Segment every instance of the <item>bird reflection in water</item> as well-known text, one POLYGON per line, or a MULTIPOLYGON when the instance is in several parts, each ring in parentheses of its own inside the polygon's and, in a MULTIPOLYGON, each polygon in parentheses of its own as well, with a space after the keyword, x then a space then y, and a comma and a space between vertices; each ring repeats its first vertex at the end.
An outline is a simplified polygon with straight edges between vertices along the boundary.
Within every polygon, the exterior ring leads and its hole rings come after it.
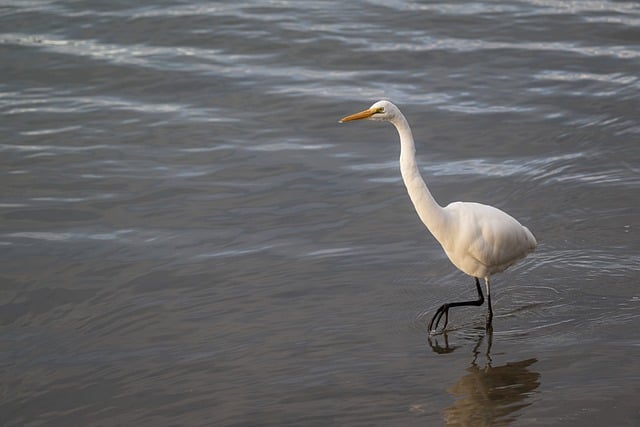
MULTIPOLYGON (((481 334, 473 350, 473 359, 465 374, 452 386, 447 390, 457 399, 452 405, 444 410, 444 420, 446 426, 499 426, 508 425, 516 420, 518 411, 530 405, 527 399, 540 385, 539 379, 540 374, 529 368, 538 360, 533 358, 494 367, 490 355, 492 340, 492 332, 488 331, 486 335, 488 341, 484 364, 478 362, 480 351, 485 335, 481 334)), ((434 351, 441 354, 452 352, 456 348, 448 346, 448 338, 444 333, 444 347, 429 339, 429 344, 434 351)))

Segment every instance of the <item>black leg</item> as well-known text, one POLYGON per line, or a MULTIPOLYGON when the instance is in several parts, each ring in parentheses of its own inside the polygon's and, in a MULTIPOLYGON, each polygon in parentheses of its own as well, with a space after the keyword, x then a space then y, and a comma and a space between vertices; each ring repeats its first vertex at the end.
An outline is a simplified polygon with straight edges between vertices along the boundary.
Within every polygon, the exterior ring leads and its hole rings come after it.
POLYGON ((490 286, 488 279, 485 279, 486 283, 486 287, 487 297, 488 306, 486 318, 486 330, 488 331, 492 331, 492 320, 493 314, 491 301, 490 286))
MULTIPOLYGON (((466 306, 481 306, 484 302, 484 298, 480 284, 478 278, 475 278, 475 282, 478 294, 478 300, 466 301, 458 302, 446 303, 439 307, 435 314, 431 320, 428 328, 430 333, 434 333, 438 326, 441 319, 444 315, 444 320, 443 331, 446 327, 448 322, 448 312, 451 307, 466 306)), ((488 309, 491 311, 491 308, 488 309)))

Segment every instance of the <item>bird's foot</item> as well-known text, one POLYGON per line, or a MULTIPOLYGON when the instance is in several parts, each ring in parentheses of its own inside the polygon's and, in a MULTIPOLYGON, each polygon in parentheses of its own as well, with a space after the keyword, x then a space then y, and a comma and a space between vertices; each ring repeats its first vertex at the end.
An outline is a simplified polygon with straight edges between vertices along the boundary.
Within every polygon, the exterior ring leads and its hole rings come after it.
POLYGON ((444 322, 443 327, 441 332, 445 331, 448 321, 448 313, 450 305, 446 303, 440 306, 431 320, 429 324, 428 330, 430 335, 434 335, 437 333, 437 329, 441 319, 444 315, 444 322))

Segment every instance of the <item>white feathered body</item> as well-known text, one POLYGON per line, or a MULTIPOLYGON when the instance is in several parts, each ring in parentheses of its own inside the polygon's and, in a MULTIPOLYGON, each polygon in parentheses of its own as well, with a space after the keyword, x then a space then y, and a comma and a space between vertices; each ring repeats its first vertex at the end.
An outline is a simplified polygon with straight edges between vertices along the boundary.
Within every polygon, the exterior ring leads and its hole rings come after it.
POLYGON ((454 202, 445 207, 445 222, 444 226, 447 232, 437 234, 437 238, 451 262, 459 269, 470 276, 484 278, 503 271, 523 258, 537 247, 536 239, 529 230, 508 214, 494 207, 478 203, 468 202, 454 202))

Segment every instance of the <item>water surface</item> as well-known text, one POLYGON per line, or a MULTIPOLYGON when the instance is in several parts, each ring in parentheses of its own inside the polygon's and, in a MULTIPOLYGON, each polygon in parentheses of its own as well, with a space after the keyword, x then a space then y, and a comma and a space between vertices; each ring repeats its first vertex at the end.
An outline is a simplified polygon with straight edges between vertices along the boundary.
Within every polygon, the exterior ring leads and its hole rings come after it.
POLYGON ((639 243, 640 127, 640 3, 595 1, 412 2, 384 1, 322 2, 70 2, 35 0, 0 7, 0 105, 2 197, 0 203, 1 421, 4 426, 67 425, 601 425, 634 426, 640 424, 640 331, 639 243), (494 333, 486 335, 482 308, 452 310, 448 334, 429 338, 426 325, 437 307, 447 301, 474 298, 473 281, 455 269, 415 215, 399 175, 397 135, 391 126, 374 123, 337 124, 339 117, 365 108, 381 97, 399 104, 413 127, 421 168, 438 202, 479 201, 505 209, 532 230, 540 243, 537 252, 493 281, 494 333))

